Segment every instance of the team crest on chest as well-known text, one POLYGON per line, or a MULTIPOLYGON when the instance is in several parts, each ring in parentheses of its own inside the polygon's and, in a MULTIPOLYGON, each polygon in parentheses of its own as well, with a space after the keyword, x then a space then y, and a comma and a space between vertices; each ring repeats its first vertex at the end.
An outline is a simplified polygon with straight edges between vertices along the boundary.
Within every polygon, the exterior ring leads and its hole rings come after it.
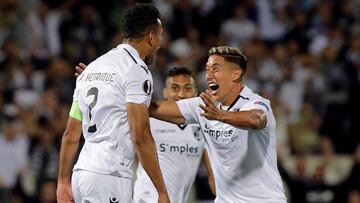
POLYGON ((193 126, 192 128, 194 137, 197 141, 201 141, 202 139, 201 128, 197 126, 193 126))

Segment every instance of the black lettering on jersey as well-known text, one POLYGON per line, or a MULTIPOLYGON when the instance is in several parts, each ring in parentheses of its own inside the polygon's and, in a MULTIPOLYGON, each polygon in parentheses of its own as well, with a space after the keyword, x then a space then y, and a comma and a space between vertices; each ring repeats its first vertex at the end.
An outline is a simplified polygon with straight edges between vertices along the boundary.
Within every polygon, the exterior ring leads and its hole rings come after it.
POLYGON ((149 70, 148 69, 148 68, 142 65, 140 65, 145 71, 148 75, 149 70))
POLYGON ((124 49, 129 55, 133 60, 135 63, 136 65, 137 63, 137 61, 135 59, 128 50, 124 48, 124 49))
POLYGON ((152 86, 150 81, 149 80, 145 80, 143 83, 142 88, 144 92, 148 95, 150 95, 152 90, 152 86))

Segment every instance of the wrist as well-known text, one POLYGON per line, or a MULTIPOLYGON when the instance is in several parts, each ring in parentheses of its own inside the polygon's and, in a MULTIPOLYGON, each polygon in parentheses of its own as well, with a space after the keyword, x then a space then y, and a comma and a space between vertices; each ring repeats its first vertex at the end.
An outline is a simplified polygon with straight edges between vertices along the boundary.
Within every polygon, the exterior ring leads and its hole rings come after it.
POLYGON ((220 113, 218 115, 216 120, 220 121, 221 122, 225 122, 226 118, 226 112, 224 111, 220 111, 220 113))
POLYGON ((70 184, 71 180, 70 182, 70 178, 58 178, 58 183, 61 184, 70 184))

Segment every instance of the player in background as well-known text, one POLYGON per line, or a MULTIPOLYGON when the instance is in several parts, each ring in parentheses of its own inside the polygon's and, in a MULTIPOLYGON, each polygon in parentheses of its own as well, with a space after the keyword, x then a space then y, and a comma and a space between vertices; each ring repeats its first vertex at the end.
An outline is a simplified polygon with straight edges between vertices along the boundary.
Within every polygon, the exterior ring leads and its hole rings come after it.
POLYGON ((247 59, 237 47, 214 47, 209 50, 209 56, 206 66, 206 79, 209 88, 205 93, 201 93, 199 97, 176 101, 160 101, 151 105, 150 114, 156 118, 177 124, 190 124, 195 123, 200 124, 205 140, 215 180, 216 194, 215 203, 231 202, 242 203, 254 202, 259 203, 285 203, 286 199, 280 175, 277 166, 275 124, 275 119, 270 105, 270 101, 260 96, 243 84, 243 79, 247 66, 247 59))
POLYGON ((133 176, 134 164, 137 156, 156 188, 159 195, 159 202, 166 203, 170 202, 160 169, 155 146, 149 126, 148 106, 150 105, 153 84, 152 77, 147 65, 151 63, 155 54, 159 47, 163 30, 161 24, 159 11, 153 6, 149 4, 137 4, 126 12, 123 22, 122 30, 124 37, 124 42, 92 62, 77 80, 73 98, 73 104, 70 111, 67 126, 62 139, 57 193, 57 199, 59 203, 76 202, 119 202, 124 203, 131 202, 132 190, 131 180, 133 176), (71 170, 78 147, 81 133, 83 133, 85 141, 77 162, 73 168, 73 173, 71 178, 71 170))
MULTIPOLYGON (((210 165, 207 157, 203 135, 198 124, 178 125, 159 120, 154 118, 150 118, 150 128, 157 147, 157 152, 161 170, 171 202, 178 203, 186 203, 202 158, 208 171, 210 188, 212 188, 214 194, 214 183, 210 165)), ((197 96, 197 90, 196 85, 190 70, 184 67, 175 67, 169 70, 163 91, 164 98, 171 101, 176 101, 187 98, 191 98, 197 96)), ((135 203, 157 203, 158 195, 154 186, 143 167, 139 165, 137 171, 137 179, 134 188, 134 197, 135 203)))

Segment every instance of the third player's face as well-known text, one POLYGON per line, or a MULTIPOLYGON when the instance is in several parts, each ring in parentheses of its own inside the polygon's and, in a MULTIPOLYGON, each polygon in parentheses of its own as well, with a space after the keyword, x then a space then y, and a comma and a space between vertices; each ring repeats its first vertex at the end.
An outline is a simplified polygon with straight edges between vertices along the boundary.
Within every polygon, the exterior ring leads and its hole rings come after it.
POLYGON ((222 56, 216 55, 211 55, 208 59, 206 66, 206 78, 208 86, 208 89, 214 100, 218 101, 224 104, 230 94, 235 83, 234 83, 233 79, 235 71, 234 66, 233 68, 231 63, 226 61, 222 56))
POLYGON ((168 78, 166 86, 164 89, 163 93, 165 98, 172 101, 177 101, 181 99, 184 99, 193 97, 197 96, 197 91, 194 84, 194 81, 190 76, 186 75, 176 75, 176 76, 168 78))

